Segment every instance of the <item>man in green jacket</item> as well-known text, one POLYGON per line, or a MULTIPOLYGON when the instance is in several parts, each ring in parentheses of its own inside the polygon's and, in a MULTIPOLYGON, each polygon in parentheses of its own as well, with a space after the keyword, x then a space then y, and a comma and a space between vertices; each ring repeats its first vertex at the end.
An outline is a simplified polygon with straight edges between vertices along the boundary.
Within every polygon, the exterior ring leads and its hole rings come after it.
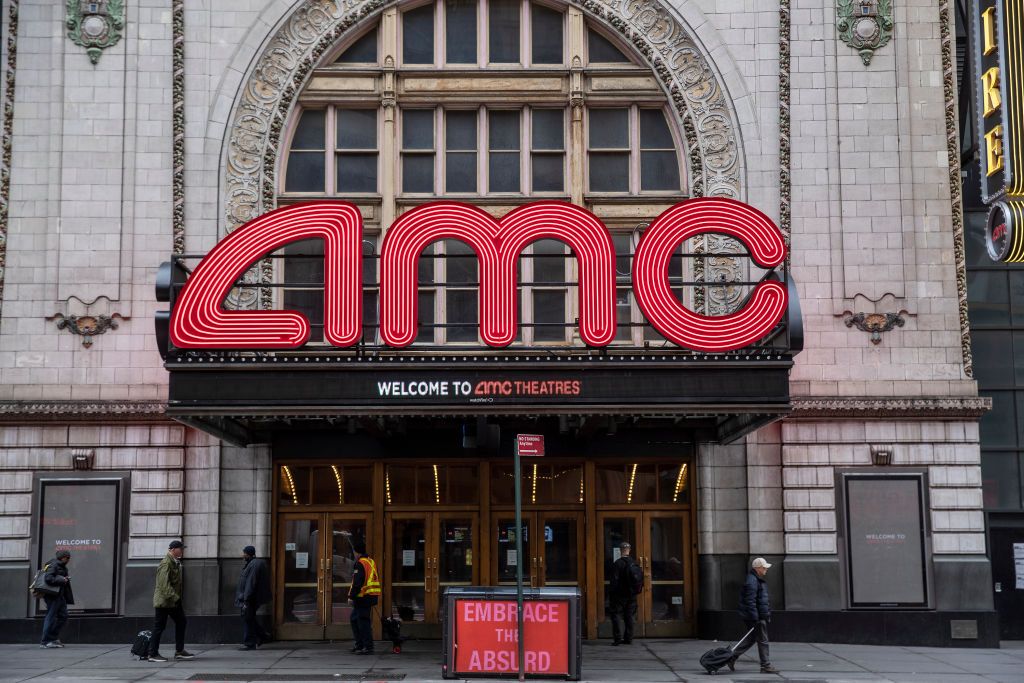
POLYGON ((167 658, 160 655, 159 648, 162 634, 166 627, 168 616, 175 621, 176 652, 174 656, 176 660, 194 659, 194 655, 184 650, 186 619, 182 605, 183 581, 181 559, 185 545, 179 540, 174 540, 169 545, 168 552, 161 562, 157 570, 154 596, 155 620, 151 637, 148 662, 167 662, 167 658))

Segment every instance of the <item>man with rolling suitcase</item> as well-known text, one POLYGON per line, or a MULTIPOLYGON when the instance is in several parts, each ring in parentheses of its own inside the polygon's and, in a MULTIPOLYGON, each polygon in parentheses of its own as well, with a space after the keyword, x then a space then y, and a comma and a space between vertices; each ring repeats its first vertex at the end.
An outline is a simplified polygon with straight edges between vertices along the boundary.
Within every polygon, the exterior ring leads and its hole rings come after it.
POLYGON ((762 556, 753 560, 750 571, 741 590, 738 613, 748 629, 747 634, 733 647, 733 658, 727 662, 730 670, 734 670, 735 661, 756 642, 758 647, 761 673, 778 673, 778 670, 771 665, 769 657, 769 644, 767 626, 771 618, 771 611, 769 591, 765 578, 768 569, 772 566, 762 556))

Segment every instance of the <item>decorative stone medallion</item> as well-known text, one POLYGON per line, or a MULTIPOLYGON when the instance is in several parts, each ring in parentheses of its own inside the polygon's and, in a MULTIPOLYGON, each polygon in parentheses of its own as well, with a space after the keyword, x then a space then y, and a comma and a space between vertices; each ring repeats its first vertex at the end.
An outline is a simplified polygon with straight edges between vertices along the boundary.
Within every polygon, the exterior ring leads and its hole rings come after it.
POLYGON ((80 316, 74 315, 66 317, 62 314, 56 314, 52 319, 56 320, 57 330, 65 330, 72 334, 82 336, 82 346, 88 349, 93 345, 93 337, 104 334, 109 330, 118 330, 118 323, 116 318, 120 317, 116 312, 113 316, 101 315, 84 315, 80 316))
POLYGON ((865 66, 869 65, 875 51, 888 43, 893 32, 892 0, 837 0, 837 28, 839 36, 847 45, 858 51, 865 66))
POLYGON ((124 26, 124 0, 66 0, 66 25, 68 30, 67 35, 75 44, 84 47, 92 64, 97 64, 103 50, 116 44, 120 40, 124 26))

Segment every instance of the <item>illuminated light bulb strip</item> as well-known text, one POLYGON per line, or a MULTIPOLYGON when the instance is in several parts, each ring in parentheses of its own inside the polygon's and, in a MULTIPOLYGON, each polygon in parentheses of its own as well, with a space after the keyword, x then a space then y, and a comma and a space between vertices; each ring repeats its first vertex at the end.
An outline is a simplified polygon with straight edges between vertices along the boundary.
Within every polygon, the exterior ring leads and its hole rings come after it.
POLYGON ((234 349, 243 348, 295 348, 304 344, 310 336, 310 323, 306 316, 296 311, 228 311, 222 305, 225 297, 253 262, 266 254, 298 240, 324 239, 324 338, 334 346, 350 346, 360 339, 362 326, 361 265, 362 219, 358 208, 350 202, 309 202, 277 209, 250 221, 221 240, 198 265, 175 302, 170 327, 171 342, 178 348, 234 349))
POLYGON ((282 466, 282 469, 286 477, 294 506, 299 504, 297 495, 292 474, 288 466, 282 466))
POLYGON ((581 471, 580 482, 580 488, 579 501, 581 504, 584 503, 584 477, 581 471))
POLYGON ((631 503, 633 495, 636 473, 639 464, 633 464, 630 479, 627 497, 627 503, 631 503))
POLYGON ((403 214, 386 233, 381 250, 381 336, 385 344, 399 348, 407 346, 416 339, 418 314, 417 273, 419 256, 429 244, 442 239, 456 239, 466 242, 476 254, 480 268, 479 320, 481 337, 488 346, 504 347, 515 341, 518 324, 518 294, 516 284, 516 265, 525 247, 539 239, 554 239, 566 243, 577 258, 579 271, 579 329, 582 340, 589 346, 606 346, 614 337, 616 329, 614 248, 609 231, 598 218, 586 210, 565 202, 551 201, 536 202, 517 208, 498 221, 481 209, 468 204, 447 201, 427 203, 403 214))
POLYGON ((536 502, 537 474, 538 467, 537 464, 534 464, 532 469, 533 469, 532 489, 531 496, 531 503, 535 504, 536 502))
POLYGON ((673 498, 673 502, 678 502, 678 498, 685 485, 687 468, 687 464, 682 464, 678 473, 673 498))
POLYGON ((336 465, 332 465, 331 468, 333 472, 335 477, 338 490, 339 504, 344 504, 343 481, 341 473, 336 465))
POLYGON ((643 233, 633 260, 633 288, 638 303, 648 321, 663 336, 680 346, 704 351, 719 352, 740 349, 760 339, 778 323, 788 307, 788 294, 785 284, 775 281, 762 281, 755 287, 746 304, 739 311, 723 316, 705 316, 696 313, 681 304, 671 289, 668 278, 668 267, 673 251, 683 242, 701 234, 716 233, 734 237, 749 249, 751 258, 762 268, 772 268, 784 262, 786 248, 781 231, 765 214, 746 204, 735 200, 717 197, 689 199, 664 211, 643 233))
POLYGON ((438 465, 434 464, 433 467, 434 482, 435 488, 435 500, 436 504, 440 504, 439 481, 438 465))
POLYGON ((392 504, 391 490, 390 485, 390 477, 388 472, 386 472, 385 484, 386 492, 386 500, 388 505, 392 504))

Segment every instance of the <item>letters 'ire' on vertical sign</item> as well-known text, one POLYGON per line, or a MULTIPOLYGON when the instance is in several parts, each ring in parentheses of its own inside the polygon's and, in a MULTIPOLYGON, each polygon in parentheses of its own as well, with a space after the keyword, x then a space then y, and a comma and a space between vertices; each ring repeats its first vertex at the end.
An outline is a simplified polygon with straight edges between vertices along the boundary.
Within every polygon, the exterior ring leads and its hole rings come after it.
POLYGON ((984 202, 992 207, 986 232, 989 256, 995 261, 1020 262, 1024 259, 1024 237, 1014 219, 1024 208, 1024 135, 1024 0, 977 0, 972 3, 972 35, 974 72, 975 120, 979 145, 981 194, 984 202))
MULTIPOLYGON (((539 239, 556 239, 568 245, 578 262, 579 334, 589 347, 607 346, 615 337, 615 255, 610 232, 596 216, 567 202, 543 201, 521 206, 498 221, 479 208, 459 202, 441 201, 424 204, 402 215, 386 233, 381 251, 380 318, 382 341, 398 349, 412 344, 417 332, 417 267, 422 250, 437 239, 457 239, 471 246, 480 262, 480 338, 491 347, 502 348, 514 342, 518 325, 516 265, 525 247, 539 239)), ((361 295, 362 223, 359 211, 352 203, 337 201, 300 204, 275 210, 245 224, 223 239, 196 267, 176 301, 171 316, 170 341, 180 349, 293 349, 304 345, 310 336, 309 320, 297 311, 230 311, 223 308, 223 300, 240 277, 256 260, 290 243, 308 239, 324 239, 324 339, 335 347, 353 346, 361 337, 361 295)), ((759 282, 742 308, 725 316, 702 316, 686 308, 672 292, 667 274, 672 252, 687 239, 705 233, 728 234, 741 242, 761 268, 774 268, 784 261, 786 249, 781 231, 767 216, 745 203, 725 198, 702 198, 685 201, 665 210, 644 232, 633 259, 633 290, 649 323, 668 340, 682 347, 709 353, 740 349, 768 335, 787 310, 787 287, 774 279, 759 282)))

